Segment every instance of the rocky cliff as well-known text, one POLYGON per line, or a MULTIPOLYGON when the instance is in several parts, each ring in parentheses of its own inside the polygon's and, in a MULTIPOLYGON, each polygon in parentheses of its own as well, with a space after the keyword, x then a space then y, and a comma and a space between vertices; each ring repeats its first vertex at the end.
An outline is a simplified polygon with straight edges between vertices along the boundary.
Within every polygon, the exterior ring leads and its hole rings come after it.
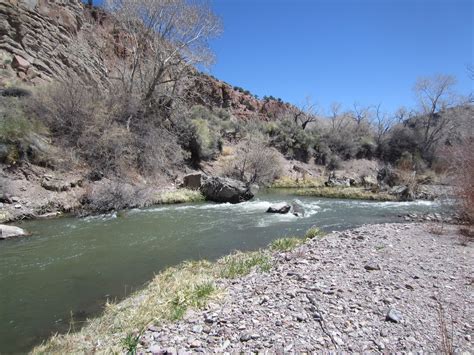
MULTIPOLYGON (((87 7, 79 0, 1 0, 0 5, 0 87, 14 86, 21 82, 28 85, 40 85, 48 81, 73 77, 90 82, 95 82, 102 86, 107 86, 113 61, 124 49, 120 42, 120 38, 114 30, 113 20, 100 9, 87 7)), ((206 75, 201 74, 194 77, 186 93, 190 102, 211 107, 227 108, 237 117, 244 119, 256 116, 264 120, 268 120, 289 109, 291 105, 275 100, 259 100, 250 94, 235 89, 230 85, 206 75)))

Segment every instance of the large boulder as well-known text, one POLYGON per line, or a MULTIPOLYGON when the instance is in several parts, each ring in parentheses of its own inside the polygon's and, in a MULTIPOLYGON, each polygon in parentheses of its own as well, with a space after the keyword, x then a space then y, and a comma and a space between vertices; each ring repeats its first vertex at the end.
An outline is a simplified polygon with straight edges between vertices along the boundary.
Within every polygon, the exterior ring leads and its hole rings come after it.
POLYGON ((26 231, 18 227, 0 224, 0 240, 2 240, 16 237, 27 236, 28 234, 26 231))
POLYGON ((285 202, 280 203, 274 204, 269 207, 266 212, 268 213, 272 213, 285 214, 289 212, 291 208, 291 206, 285 202))
POLYGON ((201 185, 201 191, 207 200, 218 202, 224 202, 237 203, 249 200, 254 196, 249 187, 243 183, 234 179, 218 177, 203 177, 201 185))
POLYGON ((194 173, 184 176, 182 185, 184 188, 193 189, 199 189, 201 186, 201 182, 202 174, 200 173, 194 173))

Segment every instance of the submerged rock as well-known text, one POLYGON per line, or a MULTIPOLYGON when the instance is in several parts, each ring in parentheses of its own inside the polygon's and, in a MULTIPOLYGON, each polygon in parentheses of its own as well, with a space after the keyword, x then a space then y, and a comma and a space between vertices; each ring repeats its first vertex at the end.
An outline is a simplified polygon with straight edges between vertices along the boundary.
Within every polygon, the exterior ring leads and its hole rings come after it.
POLYGON ((12 238, 16 237, 27 236, 28 234, 26 231, 21 228, 15 226, 11 226, 5 225, 0 224, 0 240, 12 238))
POLYGON ((201 191, 207 200, 218 202, 224 202, 237 203, 246 201, 251 199, 255 195, 250 190, 250 188, 243 183, 234 179, 218 177, 203 177, 203 180, 201 184, 201 191))
POLYGON ((285 214, 289 212, 291 208, 292 207, 288 204, 284 202, 280 203, 274 204, 269 207, 266 212, 268 213, 272 213, 285 214))

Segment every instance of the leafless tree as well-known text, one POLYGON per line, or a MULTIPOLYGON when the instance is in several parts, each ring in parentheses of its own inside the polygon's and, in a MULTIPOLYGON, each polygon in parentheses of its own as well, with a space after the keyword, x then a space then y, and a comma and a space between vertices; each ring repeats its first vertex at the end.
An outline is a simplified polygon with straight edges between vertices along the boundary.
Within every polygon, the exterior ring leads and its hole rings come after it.
POLYGON ((456 123, 453 119, 453 115, 443 114, 446 109, 456 104, 456 99, 453 92, 453 87, 456 83, 456 79, 448 75, 436 75, 432 77, 419 78, 414 87, 414 91, 417 97, 421 112, 420 120, 422 124, 422 134, 423 138, 422 149, 424 153, 428 152, 437 143, 448 133, 454 129, 456 123))
POLYGON ((116 31, 118 40, 123 46, 122 60, 117 63, 116 70, 124 91, 128 95, 136 94, 146 109, 150 104, 158 90, 162 96, 171 96, 176 93, 177 83, 191 72, 192 65, 211 63, 213 58, 208 45, 208 40, 219 33, 221 27, 219 19, 214 15, 207 3, 203 1, 173 0, 106 0, 105 5, 107 10, 113 14, 116 21, 116 31))
POLYGON ((311 98, 307 97, 304 104, 299 107, 294 109, 292 115, 295 123, 301 126, 303 130, 307 127, 309 123, 316 122, 318 118, 318 108, 316 103, 312 102, 311 98))
POLYGON ((331 129, 332 133, 338 133, 345 129, 348 125, 350 121, 349 115, 347 113, 341 112, 342 104, 337 102, 335 102, 330 105, 330 112, 329 117, 331 124, 331 129))
POLYGON ((368 120, 369 120, 371 113, 371 107, 369 106, 363 106, 356 102, 356 103, 353 104, 353 109, 351 113, 352 119, 356 122, 358 127, 364 122, 368 120))
POLYGON ((375 108, 374 120, 373 121, 376 131, 376 140, 377 144, 380 144, 391 128, 395 120, 395 115, 391 116, 385 112, 383 112, 381 108, 381 104, 378 104, 375 108))

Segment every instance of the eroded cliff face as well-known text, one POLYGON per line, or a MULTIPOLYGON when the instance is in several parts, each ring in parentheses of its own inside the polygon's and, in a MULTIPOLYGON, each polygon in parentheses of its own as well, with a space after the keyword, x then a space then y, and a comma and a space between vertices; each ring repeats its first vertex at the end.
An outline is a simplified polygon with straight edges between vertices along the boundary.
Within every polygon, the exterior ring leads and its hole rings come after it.
POLYGON ((93 32, 95 25, 80 0, 3 0, 0 4, 0 54, 2 58, 2 74, 0 78, 0 85, 4 86, 9 84, 9 80, 18 79, 30 84, 39 84, 54 79, 65 78, 74 74, 81 78, 101 83, 107 79, 107 68, 100 50, 100 44, 93 32))
MULTIPOLYGON (((0 0, 0 87, 13 86, 20 82, 27 85, 40 85, 52 80, 76 78, 89 82, 94 82, 103 87, 108 85, 114 61, 126 51, 119 36, 114 29, 113 20, 100 9, 87 7, 79 0, 0 0)), ((191 79, 186 95, 191 103, 200 104, 208 107, 229 109, 234 116, 243 119, 257 117, 263 120, 271 120, 292 107, 288 104, 274 100, 259 100, 249 94, 236 90, 230 85, 206 75, 201 74, 191 79)))
POLYGON ((206 75, 198 75, 191 83, 188 93, 190 100, 196 103, 209 107, 217 107, 231 110, 234 116, 244 119, 249 119, 256 116, 263 120, 271 120, 276 118, 289 110, 294 108, 290 104, 275 100, 259 100, 252 95, 241 91, 235 90, 232 86, 227 83, 206 75))

